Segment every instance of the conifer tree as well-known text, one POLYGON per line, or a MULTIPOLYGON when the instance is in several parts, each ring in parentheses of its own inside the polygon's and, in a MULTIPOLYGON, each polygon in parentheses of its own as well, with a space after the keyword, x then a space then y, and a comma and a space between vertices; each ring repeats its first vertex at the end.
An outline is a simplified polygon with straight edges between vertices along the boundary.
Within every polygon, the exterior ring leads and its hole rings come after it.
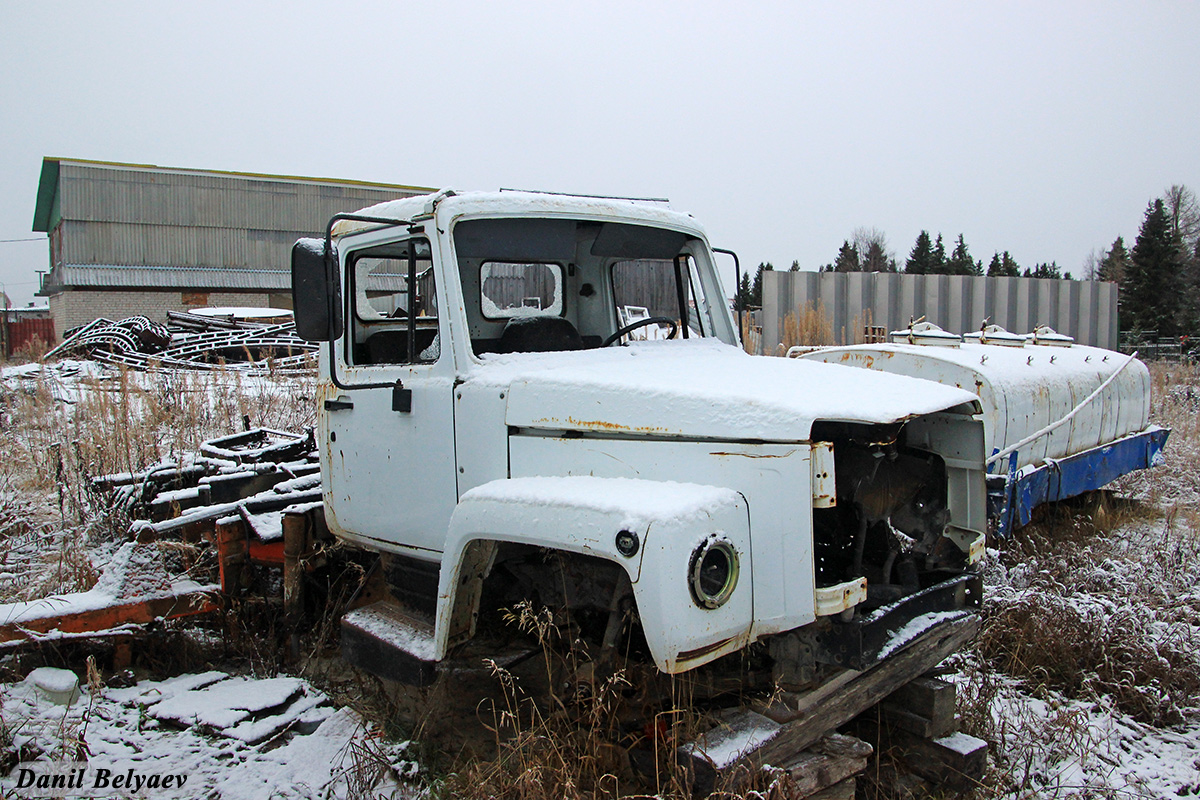
POLYGON ((948 274, 963 275, 983 275, 982 264, 974 261, 964 240, 964 236, 960 232, 954 248, 949 257, 946 270, 948 274))
POLYGON ((763 279, 763 273, 767 271, 774 271, 773 265, 768 262, 760 262, 756 270, 750 296, 749 306, 761 307, 762 303, 763 279))
POLYGON ((839 272, 854 272, 861 271, 858 249, 847 240, 844 240, 834 263, 834 271, 839 272))
POLYGON ((989 266, 987 273, 988 277, 1018 277, 1021 275, 1019 266, 1011 256, 1008 251, 1004 251, 1003 254, 994 254, 993 258, 989 266))
POLYGON ((1063 276, 1055 261, 1048 263, 1039 263, 1032 269, 1026 268, 1022 276, 1027 277, 1049 279, 1062 279, 1063 276))
POLYGON ((933 262, 930 271, 931 274, 945 274, 947 270, 947 258, 942 235, 939 231, 934 247, 933 254, 933 262))
POLYGON ((1121 288, 1130 328, 1143 331, 1156 331, 1161 336, 1176 336, 1180 331, 1183 287, 1182 274, 1182 256, 1177 237, 1172 234, 1170 220, 1162 199, 1158 199, 1149 204, 1125 272, 1125 281, 1121 288))
POLYGON ((740 280, 737 298, 737 307, 743 310, 749 306, 751 298, 751 281, 749 273, 742 273, 740 280))
POLYGON ((911 274, 931 274, 934 263, 934 251, 928 231, 922 230, 919 234, 907 260, 904 272, 911 274))
POLYGON ((1124 279, 1125 272, 1129 261, 1129 255, 1125 247, 1122 236, 1118 236, 1109 250, 1102 255, 1097 272, 1097 279, 1101 281, 1108 281, 1120 284, 1124 279))

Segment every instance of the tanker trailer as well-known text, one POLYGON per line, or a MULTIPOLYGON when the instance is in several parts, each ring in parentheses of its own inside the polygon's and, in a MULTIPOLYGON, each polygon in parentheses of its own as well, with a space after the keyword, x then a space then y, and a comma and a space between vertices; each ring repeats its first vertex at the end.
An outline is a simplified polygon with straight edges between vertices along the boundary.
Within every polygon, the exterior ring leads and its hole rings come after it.
POLYGON ((1170 430, 1149 424, 1151 380, 1147 366, 1134 356, 1075 343, 1073 339, 1044 326, 1027 335, 1011 333, 996 325, 984 325, 980 331, 961 337, 922 320, 889 334, 890 342, 803 350, 792 347, 788 356, 915 377, 970 391, 980 397, 987 461, 988 507, 992 528, 999 536, 1030 521, 1034 509, 1043 503, 1070 498, 1102 487, 1127 473, 1157 465, 1170 430))

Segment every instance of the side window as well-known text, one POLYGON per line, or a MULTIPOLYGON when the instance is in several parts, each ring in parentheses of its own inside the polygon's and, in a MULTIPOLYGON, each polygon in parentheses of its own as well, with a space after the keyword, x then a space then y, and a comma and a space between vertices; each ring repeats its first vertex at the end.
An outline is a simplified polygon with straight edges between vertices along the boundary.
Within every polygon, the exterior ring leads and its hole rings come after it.
POLYGON ((428 239, 412 239, 364 249, 351 254, 348 269, 352 283, 353 334, 351 343, 350 362, 356 364, 392 364, 425 363, 436 361, 440 355, 437 294, 428 239))
MULTIPOLYGON (((685 312, 681 311, 681 295, 687 318, 687 336, 703 336, 707 330, 706 307, 702 302, 697 308, 697 293, 703 291, 693 274, 694 267, 689 256, 680 256, 676 259, 642 259, 617 261, 612 264, 611 273, 612 285, 618 328, 648 317, 666 318, 680 323, 685 312)), ((669 333, 669 326, 649 324, 628 334, 627 338, 635 340, 666 338, 669 333)), ((682 337, 686 334, 681 330, 677 335, 682 337)))
POLYGON ((488 319, 507 319, 520 316, 561 316, 563 312, 563 275, 561 266, 554 263, 522 263, 487 261, 480 268, 481 303, 483 316, 488 319))

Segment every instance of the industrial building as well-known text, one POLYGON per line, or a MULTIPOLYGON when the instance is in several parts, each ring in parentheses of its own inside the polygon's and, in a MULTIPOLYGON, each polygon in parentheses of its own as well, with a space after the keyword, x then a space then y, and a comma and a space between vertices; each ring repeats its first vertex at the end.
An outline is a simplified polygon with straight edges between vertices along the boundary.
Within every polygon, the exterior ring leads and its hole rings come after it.
POLYGON ((322 234, 329 218, 335 213, 353 211, 378 202, 431 191, 421 187, 329 179, 176 168, 45 157, 39 183, 33 229, 49 235, 50 269, 43 277, 38 295, 47 296, 57 340, 65 331, 100 317, 116 320, 140 314, 162 322, 167 311, 210 306, 248 306, 290 308, 290 248, 297 238, 322 234))

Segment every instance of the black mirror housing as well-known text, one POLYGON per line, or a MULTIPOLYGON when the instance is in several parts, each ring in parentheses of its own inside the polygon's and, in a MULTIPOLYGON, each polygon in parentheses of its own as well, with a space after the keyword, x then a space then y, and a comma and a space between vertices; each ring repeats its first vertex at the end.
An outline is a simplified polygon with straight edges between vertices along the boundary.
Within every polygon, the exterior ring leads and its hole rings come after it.
POLYGON ((334 341, 342 335, 341 281, 336 248, 326 249, 326 239, 301 238, 292 247, 292 288, 294 316, 297 334, 306 341, 319 342, 334 341))

